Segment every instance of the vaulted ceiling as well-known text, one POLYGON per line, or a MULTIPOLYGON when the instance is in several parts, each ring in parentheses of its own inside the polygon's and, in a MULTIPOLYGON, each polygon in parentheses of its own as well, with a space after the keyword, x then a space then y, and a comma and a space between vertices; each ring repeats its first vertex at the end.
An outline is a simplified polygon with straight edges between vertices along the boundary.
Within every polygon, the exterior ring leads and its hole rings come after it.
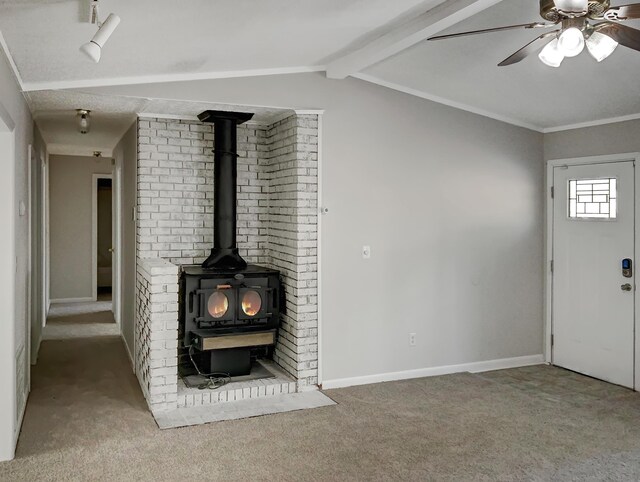
MULTIPOLYGON (((105 47, 100 64, 91 63, 77 49, 95 33, 96 27, 87 22, 88 0, 0 0, 0 39, 13 60, 25 90, 32 91, 123 84, 326 70, 331 78, 351 76, 509 122, 543 131, 606 119, 640 117, 640 54, 621 46, 600 65, 584 53, 554 69, 541 64, 535 55, 516 65, 498 68, 496 64, 539 34, 536 30, 511 31, 437 42, 425 41, 429 35, 539 20, 537 0, 188 0, 100 0, 101 17, 113 11, 123 20, 105 47)), ((45 111, 45 100, 53 95, 32 93, 32 108, 45 111)))

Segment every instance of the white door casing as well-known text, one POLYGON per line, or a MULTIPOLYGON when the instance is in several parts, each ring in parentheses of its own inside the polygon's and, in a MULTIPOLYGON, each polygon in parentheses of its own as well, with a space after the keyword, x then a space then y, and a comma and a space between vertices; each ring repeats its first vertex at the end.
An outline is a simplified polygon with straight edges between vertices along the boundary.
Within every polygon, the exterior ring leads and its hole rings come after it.
MULTIPOLYGON (((634 312, 634 278, 623 278, 621 266, 623 257, 634 260, 635 202, 635 177, 633 160, 627 161, 554 166, 552 178, 555 193, 552 203, 552 256, 553 262, 552 285, 552 332, 553 336, 552 359, 553 364, 631 388, 635 387, 634 376, 635 347, 634 312), (569 218, 569 180, 599 180, 615 178, 617 210, 615 219, 589 218, 591 219, 569 218), (632 291, 623 291, 622 284, 631 284, 632 291)), ((605 208, 610 204, 602 203, 605 208)))

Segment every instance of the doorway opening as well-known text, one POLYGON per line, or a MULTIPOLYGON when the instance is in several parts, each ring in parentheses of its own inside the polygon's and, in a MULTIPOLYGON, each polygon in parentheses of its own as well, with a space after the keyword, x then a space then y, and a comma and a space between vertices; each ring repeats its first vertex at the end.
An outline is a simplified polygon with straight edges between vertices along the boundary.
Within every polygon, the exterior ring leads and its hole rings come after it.
POLYGON ((120 327, 116 320, 114 305, 118 292, 113 289, 116 275, 118 223, 120 218, 115 203, 118 186, 112 157, 55 154, 49 156, 50 254, 50 278, 52 301, 48 314, 43 336, 45 340, 100 336, 116 336, 120 334, 120 327))
POLYGON ((114 269, 113 258, 114 247, 113 210, 113 185, 112 176, 94 175, 94 181, 95 195, 93 199, 95 209, 93 211, 93 226, 94 234, 92 243, 94 268, 94 300, 99 301, 112 301, 114 269))

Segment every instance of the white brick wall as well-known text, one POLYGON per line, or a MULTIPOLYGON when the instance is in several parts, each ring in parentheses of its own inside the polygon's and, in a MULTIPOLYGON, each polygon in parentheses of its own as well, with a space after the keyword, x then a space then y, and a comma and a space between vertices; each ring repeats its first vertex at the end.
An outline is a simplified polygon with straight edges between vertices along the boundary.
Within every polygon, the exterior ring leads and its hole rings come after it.
MULTIPOLYGON (((208 256, 213 244, 213 125, 190 121, 140 118, 138 122, 138 225, 137 241, 138 256, 142 258, 155 257, 167 259, 176 264, 199 264, 208 256)), ((238 127, 237 234, 238 247, 242 256, 250 263, 266 263, 267 239, 267 228, 265 224, 268 201, 267 182, 262 173, 266 161, 267 147, 264 142, 265 128, 254 125, 242 125, 238 127)))
POLYGON ((139 260, 137 268, 136 337, 136 372, 145 397, 152 412, 177 408, 177 374, 178 296, 178 267, 165 260, 151 258, 139 260))
MULTIPOLYGON (((292 115, 269 126, 245 125, 238 126, 238 149, 237 236, 239 252, 248 262, 268 266, 281 271, 287 297, 286 312, 282 317, 274 360, 298 381, 299 388, 317 385, 317 203, 318 119, 316 115, 292 115)), ((173 406, 173 395, 168 399, 167 384, 152 385, 153 376, 166 377, 165 372, 177 352, 174 348, 166 348, 164 365, 151 368, 149 355, 153 341, 158 347, 163 336, 170 336, 172 345, 177 338, 177 323, 160 326, 150 322, 157 298, 149 303, 149 273, 141 267, 148 265, 146 259, 160 258, 176 265, 201 263, 209 254, 213 241, 213 126, 192 121, 140 118, 138 122, 138 203, 137 214, 138 302, 137 345, 140 360, 136 361, 145 396, 158 409, 173 406), (175 325, 175 334, 155 334, 155 329, 170 330, 175 325)))
POLYGON ((267 141, 270 148, 268 165, 269 193, 268 229, 269 235, 269 266, 281 271, 286 291, 286 312, 282 317, 275 357, 275 361, 298 380, 299 386, 317 385, 318 352, 317 325, 317 235, 318 119, 316 115, 293 115, 272 125, 267 131, 267 141))

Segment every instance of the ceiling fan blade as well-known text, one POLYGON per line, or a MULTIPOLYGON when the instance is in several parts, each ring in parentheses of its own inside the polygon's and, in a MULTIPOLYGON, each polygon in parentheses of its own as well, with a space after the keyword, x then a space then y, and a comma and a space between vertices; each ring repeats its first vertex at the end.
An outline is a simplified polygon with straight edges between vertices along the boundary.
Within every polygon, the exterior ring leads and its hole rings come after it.
POLYGON ((519 50, 498 64, 498 66, 505 66, 514 64, 522 60, 529 55, 537 51, 549 42, 552 41, 555 36, 560 30, 555 30, 543 34, 530 42, 519 50))
POLYGON ((640 18, 640 4, 633 4, 629 5, 625 5, 610 8, 604 12, 603 17, 608 20, 621 21, 640 18))
POLYGON ((588 0, 553 0, 557 10, 566 14, 586 14, 588 10, 588 0))
POLYGON ((444 35, 434 36, 427 39, 430 40, 439 40, 472 35, 495 32, 506 30, 518 29, 522 28, 527 29, 542 28, 551 27, 556 25, 555 23, 551 23, 533 22, 534 23, 521 24, 499 27, 477 30, 444 35))
POLYGON ((640 52, 640 30, 635 29, 622 24, 612 23, 597 24, 596 26, 597 31, 606 35, 612 38, 620 44, 640 52))

